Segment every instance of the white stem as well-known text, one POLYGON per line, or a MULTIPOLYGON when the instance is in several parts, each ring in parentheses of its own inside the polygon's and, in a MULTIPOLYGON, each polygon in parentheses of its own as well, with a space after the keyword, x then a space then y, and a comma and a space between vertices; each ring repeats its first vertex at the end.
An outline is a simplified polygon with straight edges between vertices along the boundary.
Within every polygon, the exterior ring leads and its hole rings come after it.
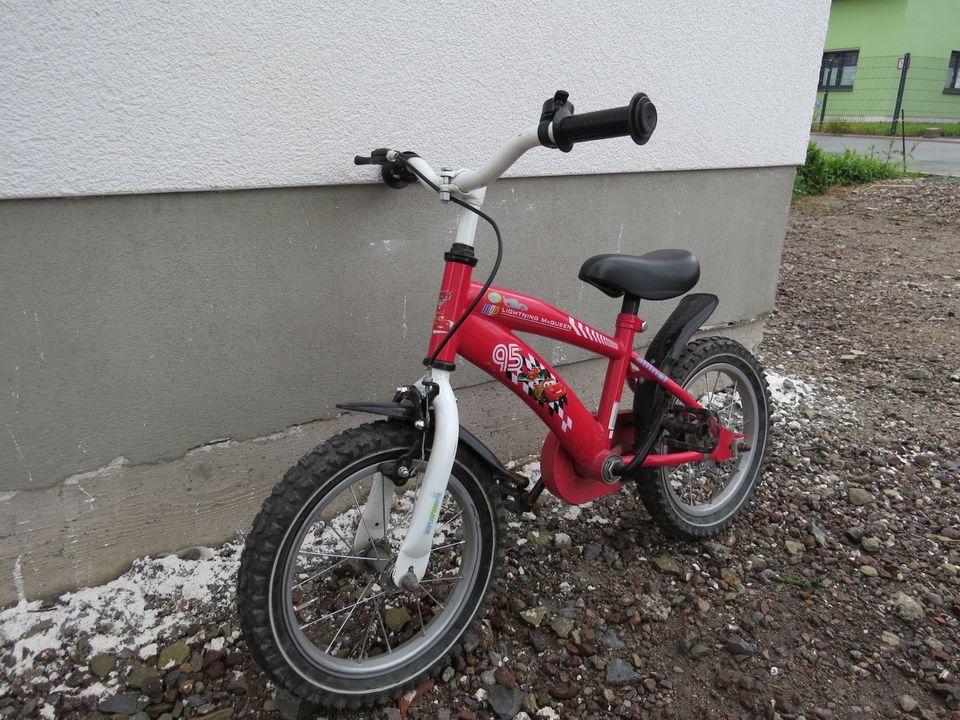
MULTIPOLYGON (((459 215, 455 242, 473 247, 479 218, 477 214, 464 208, 459 215)), ((465 202, 478 209, 482 206, 485 196, 486 188, 481 188, 463 197, 465 202)))

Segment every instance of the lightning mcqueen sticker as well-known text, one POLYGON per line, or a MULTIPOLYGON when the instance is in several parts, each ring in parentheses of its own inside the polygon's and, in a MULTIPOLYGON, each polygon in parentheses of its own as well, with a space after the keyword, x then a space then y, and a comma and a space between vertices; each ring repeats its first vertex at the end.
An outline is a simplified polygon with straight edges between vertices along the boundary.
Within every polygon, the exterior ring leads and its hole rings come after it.
POLYGON ((566 386, 536 360, 532 355, 524 356, 517 344, 497 344, 493 349, 492 360, 512 383, 519 386, 542 407, 546 407, 549 416, 556 415, 561 418, 561 429, 565 432, 573 426, 573 420, 565 415, 564 408, 568 403, 567 390, 566 386))

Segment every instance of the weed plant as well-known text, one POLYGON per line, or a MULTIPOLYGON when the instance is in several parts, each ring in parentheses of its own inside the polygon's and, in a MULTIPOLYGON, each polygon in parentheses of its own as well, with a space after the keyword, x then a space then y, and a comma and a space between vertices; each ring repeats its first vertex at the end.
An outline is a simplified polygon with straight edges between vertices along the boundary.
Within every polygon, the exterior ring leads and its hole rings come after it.
POLYGON ((898 166, 877 157, 863 155, 849 149, 845 150, 841 155, 828 155, 812 140, 808 145, 805 164, 798 167, 794 184, 794 194, 800 196, 823 194, 834 185, 849 186, 900 177, 902 173, 898 166))

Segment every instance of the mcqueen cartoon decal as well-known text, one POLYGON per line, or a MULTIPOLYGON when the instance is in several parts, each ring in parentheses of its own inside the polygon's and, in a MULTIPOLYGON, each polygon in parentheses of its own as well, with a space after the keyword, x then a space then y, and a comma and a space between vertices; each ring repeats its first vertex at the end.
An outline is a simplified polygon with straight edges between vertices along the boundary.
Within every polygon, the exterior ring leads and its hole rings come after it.
POLYGON ((451 320, 446 319, 444 315, 438 311, 435 318, 432 330, 432 334, 444 334, 452 327, 453 323, 451 320))
POLYGON ((524 356, 518 345, 511 343, 509 345, 499 344, 494 347, 492 354, 492 360, 511 382, 521 386, 529 396, 533 397, 539 406, 547 408, 548 416, 558 415, 561 419, 561 428, 565 433, 573 424, 573 420, 565 415, 564 408, 568 402, 566 386, 555 377, 531 355, 524 356))

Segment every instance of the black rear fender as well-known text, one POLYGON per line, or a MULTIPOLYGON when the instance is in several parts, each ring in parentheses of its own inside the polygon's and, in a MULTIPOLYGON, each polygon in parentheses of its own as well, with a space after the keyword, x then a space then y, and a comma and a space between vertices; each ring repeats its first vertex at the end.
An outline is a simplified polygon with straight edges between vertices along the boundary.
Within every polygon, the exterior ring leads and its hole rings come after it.
MULTIPOLYGON (((668 376, 681 356, 689 340, 714 312, 719 302, 715 295, 698 293, 685 296, 655 336, 644 358, 668 376)), ((635 459, 627 467, 625 474, 637 471, 659 437, 664 408, 669 397, 659 384, 647 381, 638 384, 634 399, 634 420, 636 427, 635 459)))

